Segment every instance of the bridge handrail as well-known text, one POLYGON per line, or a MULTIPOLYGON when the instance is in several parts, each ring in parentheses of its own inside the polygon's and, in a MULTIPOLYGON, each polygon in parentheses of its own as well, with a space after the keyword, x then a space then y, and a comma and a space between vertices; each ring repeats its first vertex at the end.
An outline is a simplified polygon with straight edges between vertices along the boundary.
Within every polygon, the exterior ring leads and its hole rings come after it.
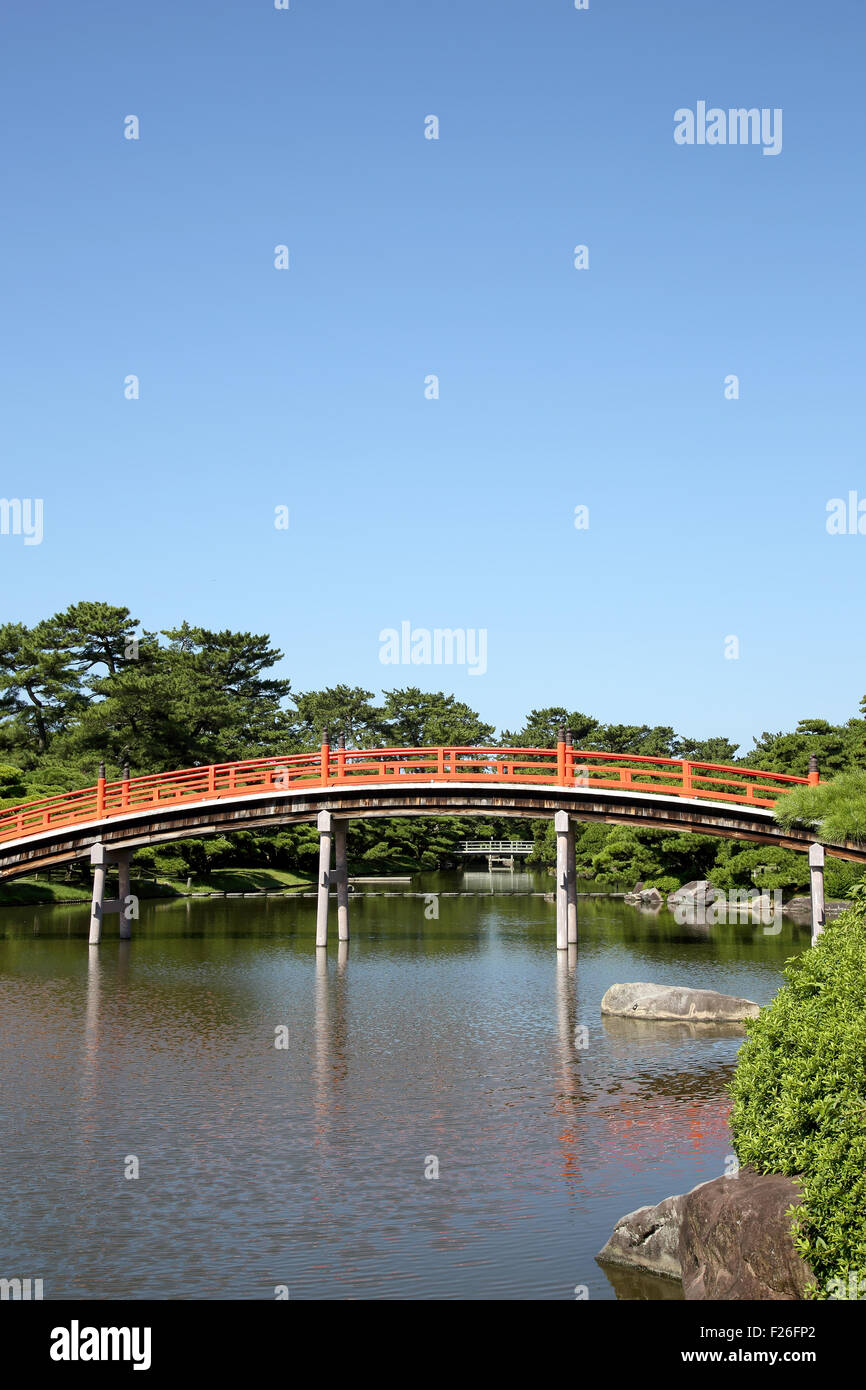
POLYGON ((296 786, 350 785, 364 778, 375 778, 378 784, 420 774, 435 782, 484 782, 494 778, 511 783, 614 789, 700 799, 709 798, 768 808, 794 785, 814 784, 818 773, 804 777, 747 767, 651 756, 575 749, 561 742, 554 748, 524 748, 487 745, 360 749, 345 749, 323 744, 319 750, 212 764, 109 781, 100 777, 96 785, 25 802, 0 811, 0 843, 91 820, 100 821, 158 805, 163 808, 192 799, 220 799, 239 794, 267 793, 296 786))
POLYGON ((515 852, 528 851, 534 848, 534 840, 465 840, 459 842, 459 851, 464 853, 481 852, 487 852, 496 853, 501 850, 515 852))

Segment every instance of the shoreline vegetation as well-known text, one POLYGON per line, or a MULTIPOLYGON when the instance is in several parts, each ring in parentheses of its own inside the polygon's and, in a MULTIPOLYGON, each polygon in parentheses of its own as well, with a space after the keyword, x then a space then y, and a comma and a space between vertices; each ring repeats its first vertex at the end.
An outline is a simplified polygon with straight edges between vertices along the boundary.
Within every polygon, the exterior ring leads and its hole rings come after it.
MULTIPOLYGON (((142 878, 131 877, 131 890, 139 900, 268 896, 289 897, 316 896, 315 880, 288 872, 251 867, 233 867, 190 879, 142 878)), ((87 884, 70 883, 42 875, 33 875, 0 882, 0 907, 64 905, 90 907, 92 889, 87 884)), ((411 876, 399 873, 372 876, 349 874, 350 887, 357 882, 359 896, 379 895, 372 886, 402 886, 404 896, 428 896, 408 889, 411 876)), ((587 888, 579 897, 608 897, 623 900, 625 894, 612 888, 596 891, 587 888)), ((490 896, 479 890, 466 889, 457 891, 459 896, 490 896)), ((540 890, 516 895, 550 897, 551 893, 540 890)))
POLYGON ((802 1203, 790 1213, 792 1242, 798 1254, 808 1264, 815 1279, 806 1291, 806 1298, 860 1301, 866 1296, 866 1172, 866 1073, 862 1064, 866 1048, 866 886, 853 889, 847 912, 829 924, 814 946, 786 962, 784 984, 770 1004, 746 1025, 747 1039, 739 1054, 730 1089, 733 1104, 730 1119, 735 1152, 741 1165, 751 1165, 758 1173, 795 1176, 802 1185, 802 1203))
MULTIPOLYGON (((141 900, 187 897, 205 897, 229 894, 290 894, 314 888, 313 880, 286 871, 239 867, 213 871, 210 875, 192 879, 138 878, 132 874, 130 890, 141 900)), ((0 906, 55 905, 91 905, 91 885, 49 879, 43 875, 34 875, 0 882, 0 906)))

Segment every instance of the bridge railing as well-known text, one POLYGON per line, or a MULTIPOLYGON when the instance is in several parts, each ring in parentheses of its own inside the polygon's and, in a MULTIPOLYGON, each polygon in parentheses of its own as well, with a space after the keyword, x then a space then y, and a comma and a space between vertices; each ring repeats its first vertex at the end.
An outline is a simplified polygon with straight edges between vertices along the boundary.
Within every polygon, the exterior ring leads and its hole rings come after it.
POLYGON ((324 743, 319 751, 217 764, 111 781, 101 777, 95 786, 25 803, 0 812, 0 842, 23 838, 58 828, 118 818, 150 808, 323 786, 394 783, 410 777, 426 782, 536 784, 704 799, 767 807, 795 786, 817 781, 817 772, 807 778, 741 767, 637 755, 577 750, 560 742, 555 749, 480 747, 388 748, 375 750, 334 748, 324 743))
POLYGON ((459 853, 468 854, 490 855, 530 853, 534 847, 534 841, 508 840, 491 840, 485 841, 475 840, 473 841, 460 841, 458 847, 459 853))

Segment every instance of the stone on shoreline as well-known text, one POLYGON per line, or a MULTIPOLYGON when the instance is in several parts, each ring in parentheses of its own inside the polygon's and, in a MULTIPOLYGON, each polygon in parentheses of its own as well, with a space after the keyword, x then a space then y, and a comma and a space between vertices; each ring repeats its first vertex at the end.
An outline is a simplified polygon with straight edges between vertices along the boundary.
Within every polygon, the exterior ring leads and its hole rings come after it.
POLYGON ((617 1223, 611 1236, 596 1258, 599 1262, 623 1265, 671 1278, 680 1279, 682 1273, 679 1252, 679 1245, 683 1206, 686 1193, 667 1198, 653 1206, 644 1206, 622 1217, 617 1223))
POLYGON ((667 899, 667 906, 672 910, 677 904, 690 902, 694 905, 703 900, 712 893, 712 884, 707 880, 694 880, 683 885, 678 889, 668 894, 667 899))
POLYGON ((737 1175, 705 1181, 689 1191, 627 1214, 617 1223, 610 1238, 596 1258, 599 1262, 680 1280, 685 1300, 800 1300, 814 1275, 795 1249, 788 1210, 802 1199, 798 1179, 778 1174, 763 1175, 745 1166, 737 1175))
POLYGON ((685 1299, 794 1301, 803 1299, 806 1287, 813 1277, 810 1267, 796 1251, 791 1230, 792 1220, 787 1211, 802 1200, 798 1179, 780 1174, 761 1174, 745 1166, 736 1177, 714 1179, 689 1193, 683 1205, 679 1250, 685 1299))
POLYGON ((624 894, 624 901, 633 904, 643 905, 653 907, 660 907, 664 901, 663 896, 656 888, 645 889, 641 888, 637 888, 631 893, 624 894))
POLYGON ((758 1004, 743 998, 721 994, 715 991, 676 986, 668 986, 643 982, 612 984, 601 1001, 601 1014, 647 1020, 670 1021, 688 1021, 696 1023, 729 1023, 757 1017, 760 1011, 758 1004))
MULTIPOLYGON (((811 900, 808 895, 791 897, 782 910, 784 914, 799 923, 809 923, 811 919, 811 900)), ((852 906, 850 900, 827 899, 825 903, 825 921, 833 920, 852 906)))

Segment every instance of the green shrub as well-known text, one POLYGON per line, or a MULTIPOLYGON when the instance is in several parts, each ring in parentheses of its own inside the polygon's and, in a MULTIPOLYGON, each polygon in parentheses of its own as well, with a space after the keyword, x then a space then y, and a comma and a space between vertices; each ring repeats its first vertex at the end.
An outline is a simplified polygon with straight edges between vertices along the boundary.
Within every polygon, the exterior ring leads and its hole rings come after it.
POLYGON ((854 885, 866 878, 866 870, 863 865, 842 860, 827 856, 825 871, 825 887, 828 898, 839 899, 847 896, 854 885))
POLYGON ((14 806, 27 799, 27 792, 22 770, 9 764, 0 763, 0 808, 4 808, 14 806))
POLYGON ((738 888, 758 888, 763 891, 783 890, 786 896, 790 896, 791 892, 806 888, 810 882, 807 855, 771 845, 757 848, 738 849, 712 868, 710 875, 714 887, 726 890, 738 888))
POLYGON ((799 786, 777 800, 774 807, 775 819, 786 829, 796 825, 820 830, 820 838, 825 844, 849 841, 866 842, 866 771, 858 769, 839 774, 831 780, 813 787, 799 786))
POLYGON ((662 894, 665 895, 675 891, 681 887, 680 879, 672 876, 666 876, 653 876, 643 881, 643 885, 644 889, 655 889, 662 894))
POLYGON ((853 907, 829 925, 815 947, 786 962, 786 983, 758 1019, 750 1022, 731 1087, 733 1102, 731 1125, 738 1159, 760 1171, 802 1175, 803 1200, 792 1226, 797 1248, 816 1274, 809 1296, 821 1298, 845 1296, 827 1289, 831 1279, 857 1289, 866 1277, 866 916, 866 884, 852 888, 853 907))

